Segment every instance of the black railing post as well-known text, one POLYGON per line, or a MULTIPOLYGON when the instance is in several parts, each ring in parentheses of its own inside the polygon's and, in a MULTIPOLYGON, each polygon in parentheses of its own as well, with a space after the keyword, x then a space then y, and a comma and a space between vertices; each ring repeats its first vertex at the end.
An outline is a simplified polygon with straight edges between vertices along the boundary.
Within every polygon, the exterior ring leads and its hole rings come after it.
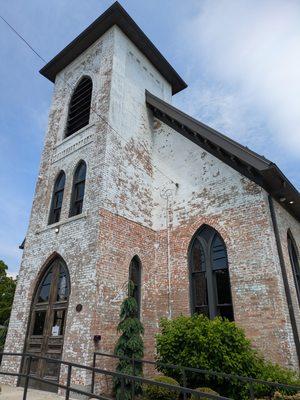
POLYGON ((29 380, 29 378, 31 366, 32 357, 29 354, 26 367, 26 370, 25 375, 26 373, 25 380, 23 396, 23 400, 25 400, 27 399, 27 395, 29 380))
POLYGON ((121 399, 123 400, 125 397, 125 385, 124 378, 125 377, 121 376, 121 399))
MULTIPOLYGON (((136 381, 132 380, 131 385, 131 396, 132 400, 134 400, 135 396, 135 382, 136 381)), ((135 360, 133 355, 132 358, 132 375, 135 376, 135 360)))
POLYGON ((250 381, 250 385, 249 388, 250 394, 250 398, 251 400, 255 400, 254 393, 253 383, 251 379, 250 381))
MULTIPOLYGON (((185 368, 182 368, 182 372, 183 386, 186 387, 187 387, 186 384, 187 386, 186 372, 185 368)), ((183 399, 186 400, 187 397, 186 392, 185 390, 183 393, 183 399)))
POLYGON ((65 400, 69 400, 70 394, 71 377, 72 370, 72 366, 70 363, 68 366, 67 380, 67 384, 66 387, 67 385, 65 400))
POLYGON ((93 365, 92 376, 91 389, 91 393, 94 394, 95 384, 95 375, 96 359, 96 354, 94 351, 93 360, 93 365))

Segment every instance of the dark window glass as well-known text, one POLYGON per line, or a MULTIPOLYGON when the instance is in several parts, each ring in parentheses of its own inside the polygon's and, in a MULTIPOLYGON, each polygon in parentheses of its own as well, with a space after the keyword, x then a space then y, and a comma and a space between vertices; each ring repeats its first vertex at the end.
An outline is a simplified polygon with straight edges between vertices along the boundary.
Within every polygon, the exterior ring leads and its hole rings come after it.
POLYGON ((85 188, 86 170, 86 165, 84 161, 81 161, 76 169, 74 176, 73 187, 72 195, 71 200, 70 216, 74 216, 79 214, 82 213, 83 204, 85 188))
POLYGON ((288 246, 290 261, 292 268, 294 276, 295 284, 297 292, 298 300, 300 303, 300 269, 298 257, 294 241, 290 234, 288 236, 288 246))
POLYGON ((65 182, 65 172, 61 171, 55 182, 54 187, 52 199, 52 203, 50 213, 49 220, 49 224, 53 224, 54 223, 59 222, 60 218, 61 210, 63 199, 64 190, 65 182))
POLYGON ((66 136, 70 136, 71 135, 85 126, 89 124, 90 113, 92 92, 92 81, 89 77, 85 77, 81 79, 72 96, 69 107, 69 111, 67 123, 66 136))
POLYGON ((141 288, 141 274, 140 263, 136 256, 131 260, 129 271, 129 280, 133 282, 134 288, 133 292, 133 296, 136 300, 138 307, 138 316, 140 316, 140 298, 141 292, 140 294, 141 288))
POLYGON ((212 266, 213 270, 215 270, 227 268, 227 259, 226 250, 224 245, 219 235, 215 235, 212 244, 212 266))
POLYGON ((192 268, 193 272, 196 272, 205 271, 205 258, 203 249, 199 240, 196 239, 192 250, 192 268))
POLYGON ((46 315, 46 311, 44 310, 42 311, 36 311, 35 314, 35 318, 33 330, 33 335, 42 335, 43 333, 45 322, 46 315))
POLYGON ((46 277, 44 279, 41 284, 39 291, 38 298, 37 302, 40 303, 49 301, 50 290, 52 277, 52 269, 50 269, 47 273, 46 277))
POLYGON ((67 300, 69 296, 69 292, 68 277, 66 270, 61 266, 60 266, 58 283, 57 290, 57 295, 56 300, 59 301, 65 301, 67 300))
POLYGON ((191 295, 193 312, 204 314, 212 318, 219 316, 234 320, 231 293, 226 248, 222 239, 218 233, 212 227, 205 226, 194 239, 192 244, 190 261, 191 287, 191 295))

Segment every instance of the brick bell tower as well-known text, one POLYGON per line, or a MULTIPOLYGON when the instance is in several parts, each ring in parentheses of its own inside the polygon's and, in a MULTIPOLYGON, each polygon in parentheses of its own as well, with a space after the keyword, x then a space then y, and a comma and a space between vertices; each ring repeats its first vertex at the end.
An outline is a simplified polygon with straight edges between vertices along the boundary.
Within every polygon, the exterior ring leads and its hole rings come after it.
MULTIPOLYGON (((32 209, 6 343, 5 352, 27 352, 90 365, 95 347, 112 352, 115 343, 120 304, 124 295, 124 283, 128 280, 129 268, 133 259, 142 262, 143 280, 150 290, 139 295, 141 317, 148 326, 145 338, 146 349, 153 349, 153 336, 156 328, 151 321, 156 320, 157 306, 162 316, 168 313, 166 303, 167 293, 165 289, 167 278, 160 268, 151 272, 157 240, 153 225, 154 190, 152 157, 153 135, 152 127, 153 121, 145 102, 145 90, 170 103, 172 95, 185 88, 185 83, 120 5, 116 2, 39 72, 55 84, 48 125, 32 209), (156 285, 152 277, 156 274, 163 276, 156 285)), ((64 369, 43 361, 33 362, 32 373, 54 382, 65 379, 64 369)), ((90 376, 78 369, 72 378, 77 385, 90 385, 90 376)), ((13 362, 4 358, 3 366, 16 372, 23 367, 18 357, 13 362)), ((10 377, 5 382, 16 383, 10 377)))

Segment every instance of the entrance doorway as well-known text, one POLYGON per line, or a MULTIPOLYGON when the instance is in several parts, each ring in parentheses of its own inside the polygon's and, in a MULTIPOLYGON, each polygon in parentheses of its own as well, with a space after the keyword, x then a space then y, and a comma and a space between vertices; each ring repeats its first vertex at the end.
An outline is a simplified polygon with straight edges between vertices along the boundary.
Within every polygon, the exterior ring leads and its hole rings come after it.
MULTIPOLYGON (((39 356, 52 358, 60 360, 62 355, 63 343, 70 288, 70 281, 67 266, 61 258, 55 258, 46 269, 38 285, 35 295, 32 308, 28 333, 26 341, 25 352, 39 356)), ((41 359, 37 360, 33 359, 31 365, 31 374, 39 378, 45 379, 50 382, 59 382, 60 364, 41 359)), ((53 385, 37 381, 31 380, 31 387, 51 391, 57 391, 57 387, 53 385)))

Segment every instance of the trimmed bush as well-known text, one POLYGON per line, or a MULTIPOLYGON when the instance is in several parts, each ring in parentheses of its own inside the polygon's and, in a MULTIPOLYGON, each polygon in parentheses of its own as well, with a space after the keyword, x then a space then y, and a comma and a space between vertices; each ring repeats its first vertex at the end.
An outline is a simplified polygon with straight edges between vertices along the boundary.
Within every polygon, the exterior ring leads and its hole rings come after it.
MULTIPOLYGON (((197 388, 194 390, 204 393, 206 393, 218 396, 220 394, 207 387, 199 387, 201 388, 197 388)), ((192 393, 191 400, 211 400, 211 398, 202 397, 198 397, 192 393)))
MULTIPOLYGON (((250 342, 245 336, 245 332, 232 322, 218 318, 210 320, 203 315, 195 315, 191 317, 181 316, 173 320, 162 319, 160 326, 162 332, 156 336, 156 340, 158 369, 163 373, 174 378, 183 385, 182 373, 181 369, 176 370, 159 366, 159 362, 184 366, 237 375, 288 384, 299 384, 299 377, 291 371, 265 361, 253 348, 250 342)), ((249 384, 235 379, 227 380, 221 377, 215 377, 204 374, 186 371, 187 387, 210 387, 224 396, 239 400, 249 399, 249 384)), ((273 395, 276 389, 267 387, 263 385, 255 385, 255 397, 273 395)), ((295 394, 294 390, 285 394, 295 394)))
MULTIPOLYGON (((148 385, 143 385, 143 394, 144 399, 149 400, 176 400, 179 398, 180 392, 175 390, 170 389, 154 385, 154 384, 149 385, 147 384, 148 385)), ((179 384, 175 379, 165 376, 157 376, 151 379, 151 380, 176 386, 179 386, 179 384)))

